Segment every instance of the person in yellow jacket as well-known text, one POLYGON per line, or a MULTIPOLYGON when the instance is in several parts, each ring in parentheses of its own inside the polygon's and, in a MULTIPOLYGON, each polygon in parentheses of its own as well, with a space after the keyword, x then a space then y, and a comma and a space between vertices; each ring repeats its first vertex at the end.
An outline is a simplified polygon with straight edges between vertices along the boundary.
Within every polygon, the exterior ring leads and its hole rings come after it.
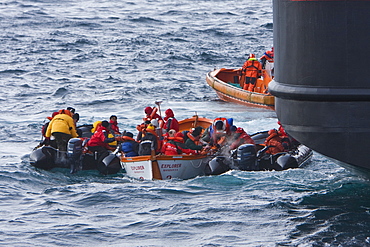
POLYGON ((54 117, 50 122, 45 135, 46 137, 50 137, 52 136, 55 138, 57 147, 60 151, 67 151, 67 146, 69 139, 77 137, 76 129, 74 121, 72 118, 72 113, 68 110, 64 110, 64 109, 59 111, 59 114, 54 117))

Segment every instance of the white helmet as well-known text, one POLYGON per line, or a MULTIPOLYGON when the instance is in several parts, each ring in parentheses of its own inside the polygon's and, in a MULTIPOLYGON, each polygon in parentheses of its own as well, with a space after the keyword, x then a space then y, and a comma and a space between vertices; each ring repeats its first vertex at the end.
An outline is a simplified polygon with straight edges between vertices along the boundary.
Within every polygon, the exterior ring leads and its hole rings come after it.
POLYGON ((157 119, 152 119, 151 122, 152 126, 153 124, 157 129, 159 126, 159 124, 157 119))

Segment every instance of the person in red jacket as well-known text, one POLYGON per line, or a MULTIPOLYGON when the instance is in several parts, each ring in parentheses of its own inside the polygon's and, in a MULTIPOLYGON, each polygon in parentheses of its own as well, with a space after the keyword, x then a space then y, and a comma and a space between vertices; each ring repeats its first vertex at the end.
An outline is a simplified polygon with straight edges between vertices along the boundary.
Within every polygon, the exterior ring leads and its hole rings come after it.
POLYGON ((250 54, 250 55, 247 61, 246 61, 242 67, 242 70, 245 74, 246 80, 243 87, 244 90, 253 91, 255 85, 257 80, 262 74, 262 66, 260 62, 256 59, 254 54, 250 54))
POLYGON ((177 133, 179 130, 179 124, 177 120, 174 116, 172 109, 168 109, 165 111, 165 115, 164 120, 165 121, 164 128, 166 131, 167 132, 172 129, 176 131, 177 133))
POLYGON ((109 138, 108 139, 109 129, 109 122, 107 121, 102 121, 101 126, 97 128, 97 129, 94 133, 90 139, 87 144, 88 150, 92 152, 98 152, 99 158, 99 160, 101 160, 109 154, 109 150, 111 150, 109 143, 115 141, 115 137, 109 138))
POLYGON ((143 118, 144 123, 146 120, 151 121, 153 119, 157 119, 158 121, 161 120, 163 121, 161 116, 157 114, 158 108, 154 107, 153 108, 151 107, 146 107, 144 110, 145 114, 146 114, 145 118, 143 118))
POLYGON ((110 125, 110 129, 115 133, 112 134, 121 134, 119 130, 117 119, 117 116, 116 115, 112 115, 111 117, 110 115, 110 122, 109 120, 110 125))
POLYGON ((180 132, 176 133, 172 128, 166 135, 165 142, 162 147, 162 151, 160 151, 166 155, 170 155, 189 154, 197 154, 196 150, 189 149, 185 146, 183 137, 185 136, 180 132))
POLYGON ((266 138, 265 143, 266 147, 268 147, 267 151, 265 152, 268 154, 275 154, 280 152, 284 152, 284 147, 282 143, 282 139, 279 135, 277 130, 276 129, 272 129, 268 131, 269 136, 266 138))

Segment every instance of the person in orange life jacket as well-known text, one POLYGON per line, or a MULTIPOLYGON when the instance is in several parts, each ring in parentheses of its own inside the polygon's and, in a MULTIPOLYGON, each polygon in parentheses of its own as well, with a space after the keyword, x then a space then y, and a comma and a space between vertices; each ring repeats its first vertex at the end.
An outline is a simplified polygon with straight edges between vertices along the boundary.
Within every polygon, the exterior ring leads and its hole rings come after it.
POLYGON ((280 152, 284 152, 284 147, 282 144, 282 139, 279 135, 277 130, 276 129, 272 129, 268 131, 269 136, 266 138, 265 143, 266 147, 268 147, 267 151, 265 152, 268 154, 275 154, 280 152))
POLYGON ((172 129, 167 133, 165 135, 165 142, 162 147, 162 151, 160 151, 166 155, 176 155, 185 153, 186 154, 195 154, 198 152, 195 150, 189 149, 185 146, 183 138, 183 134, 180 132, 174 132, 176 131, 172 129))
POLYGON ((147 127, 148 127, 151 122, 148 120, 145 121, 141 124, 136 126, 136 128, 138 131, 137 138, 136 136, 136 141, 140 142, 142 138, 145 134, 145 131, 147 127))
POLYGON ((40 142, 40 146, 44 145, 46 146, 50 146, 56 148, 57 148, 56 141, 54 140, 50 140, 50 137, 46 137, 46 132, 51 120, 58 114, 60 113, 58 112, 53 112, 52 116, 50 117, 45 117, 50 121, 46 123, 42 126, 41 132, 43 137, 43 141, 40 142))
POLYGON ((109 129, 109 122, 107 121, 102 121, 100 126, 98 126, 96 130, 90 139, 87 143, 88 150, 92 152, 98 152, 99 156, 99 160, 101 160, 109 154, 109 150, 111 150, 109 143, 115 141, 115 137, 109 138, 108 139, 109 129))
POLYGON ((242 67, 242 71, 245 73, 246 79, 246 80, 243 87, 244 90, 253 91, 255 85, 257 80, 262 74, 262 66, 260 62, 256 59, 254 54, 250 54, 249 58, 248 59, 244 64, 242 67))
POLYGON ((293 148, 298 146, 300 143, 295 139, 286 133, 285 130, 281 124, 281 123, 282 122, 278 121, 279 126, 278 131, 279 136, 282 138, 282 143, 285 149, 285 151, 287 151, 293 148))
POLYGON ((54 135, 56 142, 57 148, 61 151, 67 151, 67 146, 69 139, 77 137, 76 128, 74 122, 72 118, 72 113, 68 110, 62 109, 64 110, 60 110, 58 115, 54 116, 54 117, 50 122, 46 131, 45 136, 49 138, 54 135))
POLYGON ((233 119, 232 118, 228 119, 224 118, 217 118, 213 120, 212 129, 210 133, 211 134, 210 145, 218 148, 226 144, 227 140, 230 136, 230 126, 232 126, 233 119))
POLYGON ((139 146, 139 155, 151 155, 151 150, 155 150, 156 155, 158 153, 159 153, 161 146, 161 144, 158 136, 155 131, 155 126, 151 124, 150 123, 144 132, 144 135, 141 140, 139 146))
POLYGON ((117 119, 117 116, 116 115, 112 115, 111 117, 110 115, 110 122, 109 120, 110 126, 110 128, 113 132, 113 134, 121 134, 119 130, 117 119))
POLYGON ((188 149, 197 150, 202 150, 203 146, 198 144, 201 142, 199 141, 200 139, 203 128, 198 126, 191 131, 187 133, 187 137, 188 137, 186 141, 185 140, 185 144, 188 149))
POLYGON ((167 132, 172 129, 176 131, 177 133, 179 130, 179 124, 177 120, 174 116, 172 109, 168 109, 165 111, 165 115, 164 120, 165 121, 164 128, 166 131, 167 132))
POLYGON ((151 121, 152 119, 163 120, 161 116, 157 114, 157 110, 159 110, 155 107, 146 107, 144 110, 144 111, 146 115, 144 119, 143 119, 144 121, 148 120, 151 121))
POLYGON ((130 132, 125 132, 120 140, 122 142, 120 146, 120 151, 122 151, 124 153, 125 157, 131 157, 138 156, 139 148, 139 143, 133 139, 133 134, 130 132))
POLYGON ((273 63, 274 61, 274 49, 272 46, 271 51, 267 51, 259 58, 261 59, 259 59, 263 69, 265 69, 266 63, 267 60, 269 63, 273 63))
MULTIPOLYGON (((245 132, 243 128, 242 128, 239 127, 234 130, 236 131, 232 131, 231 138, 230 150, 232 150, 238 148, 240 145, 245 144, 255 144, 254 140, 245 132)), ((235 127, 234 125, 233 127, 235 127)))

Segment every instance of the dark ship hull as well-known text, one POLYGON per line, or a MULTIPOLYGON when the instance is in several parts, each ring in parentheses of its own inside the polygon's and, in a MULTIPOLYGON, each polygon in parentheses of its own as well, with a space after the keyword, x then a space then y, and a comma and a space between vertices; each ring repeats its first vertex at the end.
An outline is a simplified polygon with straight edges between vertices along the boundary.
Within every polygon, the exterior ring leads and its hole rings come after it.
POLYGON ((370 0, 353 1, 327 0, 274 0, 274 36, 275 58, 275 80, 269 84, 269 90, 275 97, 275 108, 278 117, 287 132, 296 139, 319 153, 356 167, 370 169, 370 164, 368 160, 368 145, 370 138, 370 77, 368 72, 370 68, 370 50, 369 46, 370 34, 370 20, 368 13, 370 6, 370 0))

